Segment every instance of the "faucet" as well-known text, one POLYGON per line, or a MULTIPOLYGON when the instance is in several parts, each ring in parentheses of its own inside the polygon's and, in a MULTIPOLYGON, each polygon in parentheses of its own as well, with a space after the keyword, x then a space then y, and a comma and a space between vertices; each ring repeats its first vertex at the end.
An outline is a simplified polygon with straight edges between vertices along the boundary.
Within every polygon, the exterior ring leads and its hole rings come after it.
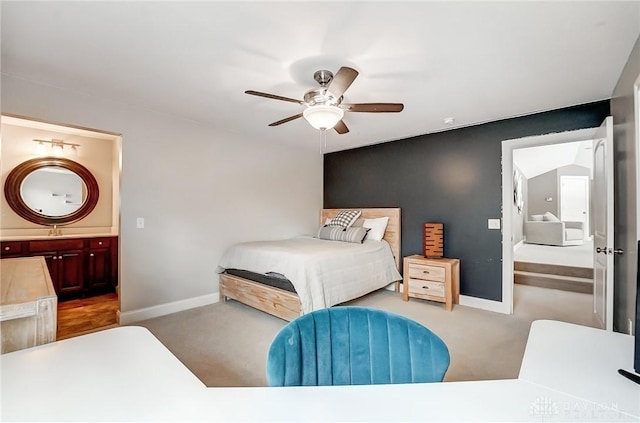
POLYGON ((54 224, 50 229, 48 233, 49 236, 57 236, 62 235, 62 233, 60 229, 54 224))

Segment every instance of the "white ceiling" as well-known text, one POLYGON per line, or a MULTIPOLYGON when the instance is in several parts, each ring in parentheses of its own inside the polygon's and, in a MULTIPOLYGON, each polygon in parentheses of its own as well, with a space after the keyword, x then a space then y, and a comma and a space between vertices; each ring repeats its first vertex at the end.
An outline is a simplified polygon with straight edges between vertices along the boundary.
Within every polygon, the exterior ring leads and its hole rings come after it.
POLYGON ((593 140, 588 141, 572 142, 517 149, 513 150, 513 162, 521 171, 526 178, 529 179, 558 168, 569 165, 578 165, 591 169, 593 160, 592 147, 593 140))
POLYGON ((319 134, 303 118, 274 128, 267 124, 301 112, 301 105, 245 95, 244 90, 251 89, 299 99, 309 89, 317 86, 312 74, 319 69, 337 70, 340 66, 351 66, 361 73, 345 95, 345 102, 403 102, 406 108, 399 114, 346 113, 344 120, 351 132, 342 136, 328 131, 326 151, 340 150, 609 98, 640 31, 640 2, 593 1, 589 2, 302 2, 2 2, 2 73, 7 75, 222 127, 247 137, 301 144, 318 149, 319 134), (443 118, 455 117, 455 125, 444 125, 443 118))

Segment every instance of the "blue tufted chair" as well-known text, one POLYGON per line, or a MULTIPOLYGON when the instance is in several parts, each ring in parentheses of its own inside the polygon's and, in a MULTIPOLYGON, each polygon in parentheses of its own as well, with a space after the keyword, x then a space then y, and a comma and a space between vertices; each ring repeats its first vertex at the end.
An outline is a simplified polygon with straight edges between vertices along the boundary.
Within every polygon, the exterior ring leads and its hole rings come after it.
POLYGON ((417 322, 396 314, 371 308, 343 306, 318 310, 296 318, 281 329, 272 342, 268 353, 267 364, 267 382, 271 386, 345 385, 433 382, 441 382, 450 362, 449 353, 445 344, 438 336, 417 322))

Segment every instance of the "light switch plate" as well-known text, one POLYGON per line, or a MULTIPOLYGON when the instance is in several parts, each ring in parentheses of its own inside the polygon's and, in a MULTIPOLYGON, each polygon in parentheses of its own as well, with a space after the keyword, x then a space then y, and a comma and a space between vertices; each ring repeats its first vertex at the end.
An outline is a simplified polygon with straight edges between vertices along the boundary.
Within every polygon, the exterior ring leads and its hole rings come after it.
POLYGON ((501 223, 500 219, 488 219, 488 229, 500 229, 501 225, 501 223))
POLYGON ((145 224, 144 218, 142 217, 138 217, 136 221, 136 228, 140 229, 144 228, 145 224))

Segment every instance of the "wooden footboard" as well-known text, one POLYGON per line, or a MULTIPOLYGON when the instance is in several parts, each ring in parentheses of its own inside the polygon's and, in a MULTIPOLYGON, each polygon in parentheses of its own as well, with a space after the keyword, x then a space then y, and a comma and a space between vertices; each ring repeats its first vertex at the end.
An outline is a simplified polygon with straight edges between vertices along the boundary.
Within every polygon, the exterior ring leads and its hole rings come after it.
POLYGON ((219 284, 220 300, 225 302, 228 297, 257 309, 285 320, 290 321, 301 315, 301 304, 298 296, 294 293, 281 289, 265 285, 232 275, 226 274, 221 274, 219 278, 219 284))

